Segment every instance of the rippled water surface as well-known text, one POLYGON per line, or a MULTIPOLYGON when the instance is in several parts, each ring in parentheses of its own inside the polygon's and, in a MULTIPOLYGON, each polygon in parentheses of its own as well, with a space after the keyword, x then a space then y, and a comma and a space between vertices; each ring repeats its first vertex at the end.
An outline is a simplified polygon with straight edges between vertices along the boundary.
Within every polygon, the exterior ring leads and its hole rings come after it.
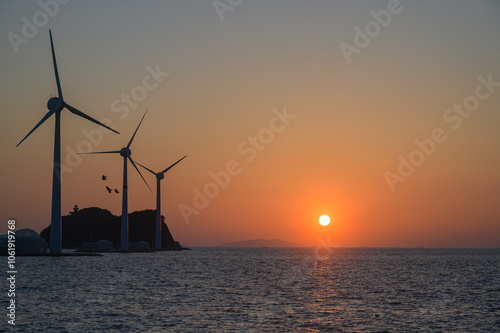
MULTIPOLYGON (((500 250, 460 249, 326 249, 228 248, 195 248, 191 251, 150 253, 106 254, 101 257, 19 257, 16 286, 17 322, 15 330, 26 332, 246 332, 500 332, 500 250)), ((4 314, 4 321, 0 327, 9 326, 4 314)), ((8 289, 4 280, 4 291, 8 289)))

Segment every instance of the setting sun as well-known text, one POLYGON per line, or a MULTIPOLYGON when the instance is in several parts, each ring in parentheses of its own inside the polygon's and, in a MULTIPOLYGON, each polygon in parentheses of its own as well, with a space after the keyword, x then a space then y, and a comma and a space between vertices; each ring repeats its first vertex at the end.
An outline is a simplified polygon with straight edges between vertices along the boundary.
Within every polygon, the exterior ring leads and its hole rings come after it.
POLYGON ((330 223, 330 219, 328 215, 323 215, 319 217, 319 222, 322 226, 326 226, 330 223))

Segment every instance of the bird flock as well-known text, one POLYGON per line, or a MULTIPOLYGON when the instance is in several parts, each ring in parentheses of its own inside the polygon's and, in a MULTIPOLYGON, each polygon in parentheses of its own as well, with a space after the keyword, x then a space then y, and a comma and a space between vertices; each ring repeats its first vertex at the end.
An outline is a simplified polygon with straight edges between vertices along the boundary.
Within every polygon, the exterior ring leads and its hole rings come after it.
MULTIPOLYGON (((105 186, 107 191, 109 192, 107 193, 113 193, 113 191, 109 186, 105 186)), ((102 175, 101 179, 102 181, 106 181, 107 180, 107 176, 106 175, 102 175)), ((115 187, 114 189, 114 193, 118 193, 116 194, 120 193, 115 187)))

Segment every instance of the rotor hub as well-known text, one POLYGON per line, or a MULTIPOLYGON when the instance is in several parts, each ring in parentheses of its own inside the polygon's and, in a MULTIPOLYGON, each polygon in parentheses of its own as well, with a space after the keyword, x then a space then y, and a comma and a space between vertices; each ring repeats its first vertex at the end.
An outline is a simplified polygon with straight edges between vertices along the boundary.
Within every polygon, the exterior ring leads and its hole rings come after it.
POLYGON ((61 104, 62 104, 62 102, 59 98, 55 97, 53 97, 48 100, 47 105, 48 110, 51 110, 57 106, 61 104))
POLYGON ((161 180, 161 179, 165 179, 163 178, 165 177, 163 173, 159 173, 158 175, 157 173, 157 178, 161 180))
POLYGON ((124 157, 130 157, 131 155, 131 150, 129 148, 125 147, 120 150, 120 155, 124 157))

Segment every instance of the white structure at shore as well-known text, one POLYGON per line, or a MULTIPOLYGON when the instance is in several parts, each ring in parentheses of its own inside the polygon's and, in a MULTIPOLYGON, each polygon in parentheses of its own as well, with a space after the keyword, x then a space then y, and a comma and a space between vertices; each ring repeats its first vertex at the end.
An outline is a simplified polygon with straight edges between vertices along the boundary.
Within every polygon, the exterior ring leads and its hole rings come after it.
MULTIPOLYGON (((16 254, 41 253, 46 253, 48 246, 46 242, 38 233, 31 229, 26 228, 15 231, 15 248, 16 254)), ((0 253, 6 253, 8 248, 8 234, 0 234, 0 253)))

